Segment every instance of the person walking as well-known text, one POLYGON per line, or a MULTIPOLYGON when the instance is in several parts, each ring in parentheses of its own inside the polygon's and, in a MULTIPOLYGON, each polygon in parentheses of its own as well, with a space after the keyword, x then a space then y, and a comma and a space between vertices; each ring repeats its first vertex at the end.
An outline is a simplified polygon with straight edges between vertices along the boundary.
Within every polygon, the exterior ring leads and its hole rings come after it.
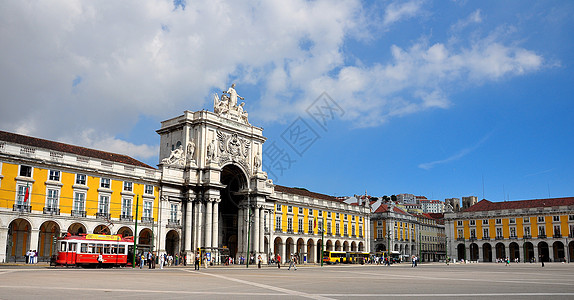
POLYGON ((281 262, 281 257, 278 253, 277 255, 277 259, 276 257, 277 265, 278 269, 280 269, 281 265, 280 266, 281 262))
POLYGON ((97 262, 98 260, 98 264, 97 268, 102 268, 103 261, 103 257, 101 251, 98 255, 97 262))
POLYGON ((541 266, 544 267, 544 255, 540 254, 542 255, 539 255, 539 259, 541 263, 541 266))
POLYGON ((165 259, 164 255, 161 255, 160 253, 159 258, 160 269, 163 269, 164 264, 165 260, 165 259))
POLYGON ((260 269, 261 268, 262 258, 260 254, 258 257, 258 268, 260 269))
POLYGON ((290 268, 293 267, 294 267, 294 270, 297 270, 296 263, 297 256, 293 255, 291 257, 290 264, 288 270, 292 269, 290 268))
POLYGON ((194 268, 195 270, 199 270, 200 268, 200 258, 199 254, 196 254, 194 264, 194 268))

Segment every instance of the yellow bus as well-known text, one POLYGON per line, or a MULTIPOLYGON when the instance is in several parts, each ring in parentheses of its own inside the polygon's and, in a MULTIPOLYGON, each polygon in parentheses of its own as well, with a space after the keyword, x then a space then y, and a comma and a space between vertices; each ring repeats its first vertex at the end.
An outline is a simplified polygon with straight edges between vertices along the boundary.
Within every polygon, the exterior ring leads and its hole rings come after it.
POLYGON ((324 251, 323 262, 328 264, 347 263, 361 263, 361 260, 365 262, 368 260, 370 253, 366 252, 360 252, 338 251, 324 251))

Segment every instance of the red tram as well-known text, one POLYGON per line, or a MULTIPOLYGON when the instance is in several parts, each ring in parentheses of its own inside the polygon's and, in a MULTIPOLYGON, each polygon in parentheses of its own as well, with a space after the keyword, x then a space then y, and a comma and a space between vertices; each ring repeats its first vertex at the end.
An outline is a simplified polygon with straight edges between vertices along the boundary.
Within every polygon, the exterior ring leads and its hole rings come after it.
POLYGON ((59 250, 56 259, 56 265, 64 265, 85 266, 98 264, 98 256, 101 252, 103 259, 104 266, 125 266, 132 263, 130 259, 133 254, 133 237, 123 237, 120 235, 83 234, 78 236, 73 236, 68 233, 65 237, 59 238, 58 242, 59 250))

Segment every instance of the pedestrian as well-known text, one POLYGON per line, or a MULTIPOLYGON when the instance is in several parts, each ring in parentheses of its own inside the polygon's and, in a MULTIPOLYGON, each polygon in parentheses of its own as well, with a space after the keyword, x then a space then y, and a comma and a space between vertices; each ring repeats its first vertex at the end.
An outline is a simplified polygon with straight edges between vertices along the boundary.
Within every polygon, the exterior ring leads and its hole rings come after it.
POLYGON ((292 254, 291 257, 290 264, 288 270, 289 270, 292 268, 290 267, 294 267, 294 270, 297 270, 296 263, 297 256, 296 256, 292 254))
POLYGON ((98 255, 97 262, 98 260, 98 264, 97 268, 102 268, 103 261, 103 257, 101 251, 98 255))
POLYGON ((164 264, 165 260, 165 256, 163 255, 159 255, 159 259, 160 269, 163 269, 164 264))
POLYGON ((204 268, 206 269, 208 268, 207 263, 208 262, 207 258, 207 254, 205 254, 204 257, 203 261, 204 263, 204 268))
POLYGON ((411 260, 412 262, 411 267, 415 267, 416 261, 416 257, 413 255, 412 254, 411 260))
POLYGON ((153 254, 150 252, 152 251, 148 252, 147 257, 148 265, 148 269, 152 269, 152 264, 153 254))
POLYGON ((140 262, 140 269, 143 269, 143 267, 145 263, 145 255, 142 253, 139 254, 140 262))
POLYGON ((260 254, 258 257, 258 268, 260 269, 261 268, 262 258, 260 254))
POLYGON ((539 255, 539 259, 541 263, 541 266, 544 267, 544 257, 541 253, 541 255, 539 255))
POLYGON ((281 257, 278 253, 277 255, 277 259, 276 257, 277 265, 278 269, 280 269, 281 265, 280 266, 281 262, 281 257))
POLYGON ((194 263, 195 269, 195 270, 199 270, 200 268, 200 255, 198 254, 196 254, 194 263))

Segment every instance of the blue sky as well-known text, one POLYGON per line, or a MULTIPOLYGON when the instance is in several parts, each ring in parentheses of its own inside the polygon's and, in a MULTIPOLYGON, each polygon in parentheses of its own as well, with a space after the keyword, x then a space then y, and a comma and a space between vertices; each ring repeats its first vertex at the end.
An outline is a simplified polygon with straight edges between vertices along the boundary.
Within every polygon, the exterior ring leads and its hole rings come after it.
POLYGON ((473 195, 495 201, 574 196, 573 80, 574 1, 257 1, 156 1, 107 2, 57 1, 46 3, 31 1, 6 1, 0 4, 0 129, 130 155, 152 165, 158 164, 159 122, 188 110, 212 109, 212 95, 236 82, 239 95, 244 96, 251 123, 265 129, 264 167, 276 183, 338 196, 368 193, 376 196, 409 193, 440 199, 473 195), (320 124, 309 114, 324 106, 328 103, 334 111, 320 124))

